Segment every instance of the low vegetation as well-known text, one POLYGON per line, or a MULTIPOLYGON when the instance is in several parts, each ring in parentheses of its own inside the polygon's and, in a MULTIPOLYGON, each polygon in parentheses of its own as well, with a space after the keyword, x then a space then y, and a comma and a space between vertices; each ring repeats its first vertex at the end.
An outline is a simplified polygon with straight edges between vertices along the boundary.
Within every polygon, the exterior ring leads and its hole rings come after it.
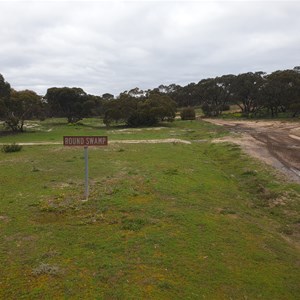
POLYGON ((190 107, 186 107, 181 110, 180 115, 182 120, 195 120, 196 118, 196 113, 194 108, 190 107))
POLYGON ((125 124, 130 127, 149 126, 157 125, 159 122, 166 121, 173 121, 175 117, 176 111, 176 104, 171 98, 167 96, 163 96, 155 93, 150 93, 147 96, 138 98, 132 97, 127 94, 121 94, 119 99, 115 100, 108 101, 105 105, 104 123, 109 126, 113 123, 115 124, 120 122, 125 124))
POLYGON ((83 201, 84 183, 83 149, 56 145, 24 146, 22 151, 8 155, 0 152, 0 226, 1 230, 0 251, 0 298, 5 299, 162 299, 295 299, 299 296, 299 205, 300 185, 285 182, 269 168, 258 163, 242 153, 239 147, 231 144, 213 144, 210 139, 228 134, 224 129, 199 121, 186 121, 176 120, 172 123, 163 123, 151 128, 107 128, 96 119, 84 119, 79 123, 68 127, 62 119, 53 119, 40 122, 25 122, 26 133, 0 137, 0 143, 14 142, 62 142, 62 135, 108 135, 110 144, 106 147, 89 147, 90 195, 88 201, 83 201), (160 139, 175 138, 187 140, 192 144, 118 144, 111 141, 126 139, 160 139))
POLYGON ((22 147, 23 146, 14 143, 12 144, 8 144, 2 145, 1 150, 2 152, 6 153, 17 152, 21 151, 22 147))

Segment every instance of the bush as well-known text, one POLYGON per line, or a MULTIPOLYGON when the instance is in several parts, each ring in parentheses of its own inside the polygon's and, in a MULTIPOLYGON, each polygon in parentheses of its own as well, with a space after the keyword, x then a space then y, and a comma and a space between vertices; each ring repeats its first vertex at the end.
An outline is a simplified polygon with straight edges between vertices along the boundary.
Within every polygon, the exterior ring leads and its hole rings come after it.
POLYGON ((126 219, 122 221, 122 227, 121 227, 123 230, 138 231, 143 227, 145 226, 147 222, 145 220, 141 219, 126 219))
POLYGON ((196 116, 195 109, 191 107, 185 107, 187 108, 183 108, 180 114, 181 115, 181 119, 184 120, 195 120, 196 116))
POLYGON ((158 123, 159 121, 151 112, 143 111, 137 111, 133 113, 130 116, 127 121, 127 125, 131 127, 146 126, 152 126, 158 123))
POLYGON ((148 126, 152 126, 157 124, 161 121, 167 121, 169 122, 174 120, 176 111, 176 103, 169 97, 156 94, 151 94, 147 97, 135 98, 130 96, 126 94, 122 94, 119 99, 109 101, 105 106, 105 110, 103 122, 108 126, 113 122, 125 122, 129 127, 148 126))
POLYGON ((300 114, 300 103, 292 103, 289 108, 289 109, 292 113, 292 117, 295 117, 300 114))
POLYGON ((23 146, 14 143, 13 144, 9 144, 5 145, 2 146, 1 151, 5 153, 16 152, 21 151, 22 147, 23 146))
POLYGON ((204 103, 201 107, 203 112, 206 117, 215 117, 219 116, 222 111, 222 107, 213 103, 204 103))
POLYGON ((230 105, 226 104, 224 104, 222 108, 222 111, 230 111, 230 105))

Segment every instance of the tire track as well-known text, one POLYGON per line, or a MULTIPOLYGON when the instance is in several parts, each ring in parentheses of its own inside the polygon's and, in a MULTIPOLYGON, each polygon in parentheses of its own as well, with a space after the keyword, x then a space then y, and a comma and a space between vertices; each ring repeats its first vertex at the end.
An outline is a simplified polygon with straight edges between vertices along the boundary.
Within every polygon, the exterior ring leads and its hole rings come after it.
POLYGON ((287 175, 291 181, 300 182, 300 123, 295 122, 266 121, 241 121, 209 119, 208 121, 217 125, 221 125, 229 129, 231 132, 236 133, 236 137, 226 137, 222 140, 239 144, 247 153, 260 159, 278 169, 287 175))

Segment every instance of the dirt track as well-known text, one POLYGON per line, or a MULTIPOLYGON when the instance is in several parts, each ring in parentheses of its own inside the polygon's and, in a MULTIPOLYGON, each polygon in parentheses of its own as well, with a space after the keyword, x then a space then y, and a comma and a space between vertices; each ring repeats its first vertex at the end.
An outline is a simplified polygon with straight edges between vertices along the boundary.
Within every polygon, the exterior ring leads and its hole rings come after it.
POLYGON ((245 152, 275 167, 287 175, 290 180, 300 183, 300 122, 269 121, 237 121, 227 120, 205 119, 205 121, 224 126, 234 133, 234 135, 220 139, 214 140, 216 142, 232 142, 240 145, 245 152))

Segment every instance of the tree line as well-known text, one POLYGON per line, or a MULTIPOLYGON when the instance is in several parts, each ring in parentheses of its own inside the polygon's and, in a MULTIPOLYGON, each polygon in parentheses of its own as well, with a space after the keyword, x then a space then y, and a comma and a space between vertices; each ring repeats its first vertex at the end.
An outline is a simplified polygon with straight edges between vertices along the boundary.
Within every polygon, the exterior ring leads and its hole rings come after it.
POLYGON ((166 86, 161 85, 156 89, 168 95, 176 102, 179 107, 197 106, 201 106, 204 114, 211 117, 218 116, 231 105, 235 104, 239 107, 244 117, 257 116, 266 116, 277 117, 280 112, 285 112, 291 117, 299 116, 300 112, 300 67, 296 67, 292 70, 276 71, 270 74, 262 72, 250 72, 237 75, 224 75, 219 77, 204 79, 197 83, 191 83, 183 87, 173 84, 166 86))
POLYGON ((13 131, 23 131, 24 121, 32 119, 43 119, 51 117, 65 117, 68 123, 75 123, 86 117, 102 117, 104 122, 107 126, 120 122, 132 126, 149 126, 154 125, 161 121, 170 121, 174 120, 177 108, 201 106, 205 116, 214 117, 219 116, 233 104, 238 105, 244 117, 259 116, 267 116, 276 117, 281 112, 285 112, 292 117, 300 116, 300 67, 296 67, 292 70, 276 71, 270 74, 262 72, 250 72, 237 75, 224 75, 219 77, 203 79, 197 83, 191 83, 185 86, 173 84, 160 86, 156 88, 144 91, 137 88, 122 92, 116 97, 108 92, 100 96, 88 94, 80 87, 53 87, 48 89, 46 94, 42 96, 30 90, 15 91, 0 73, 0 120, 4 121, 4 125, 13 131))

